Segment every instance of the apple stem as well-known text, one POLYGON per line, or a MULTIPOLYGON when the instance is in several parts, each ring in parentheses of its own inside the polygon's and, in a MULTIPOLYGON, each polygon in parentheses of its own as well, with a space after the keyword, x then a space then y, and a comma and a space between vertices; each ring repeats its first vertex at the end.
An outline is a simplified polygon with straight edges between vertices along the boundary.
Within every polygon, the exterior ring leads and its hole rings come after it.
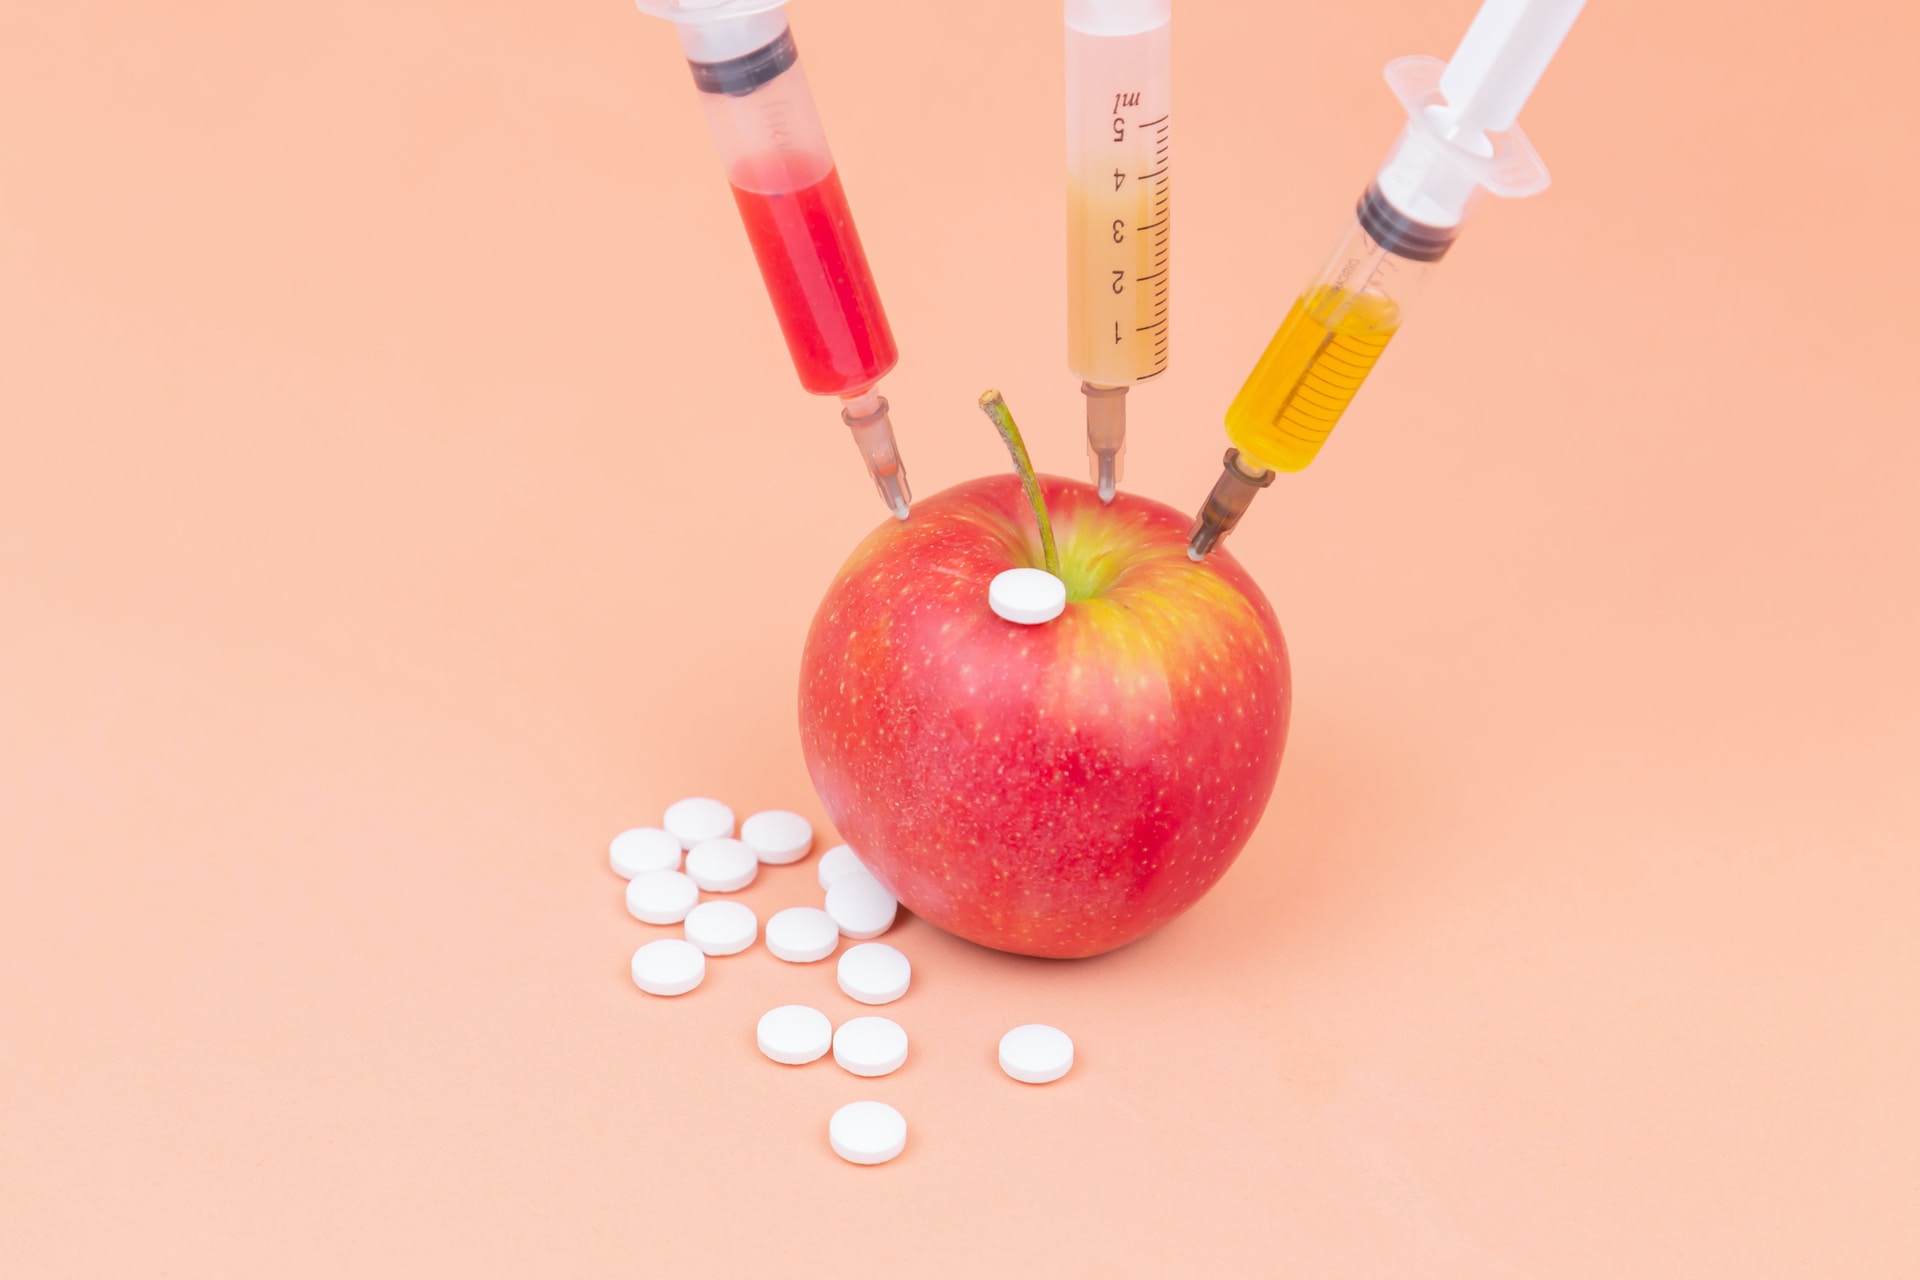
POLYGON ((1039 529, 1046 570, 1056 577, 1060 577, 1060 565, 1051 523, 1035 473, 1021 434, 1001 393, 996 389, 989 389, 980 396, 979 406, 996 427, 1011 455, 1039 529))

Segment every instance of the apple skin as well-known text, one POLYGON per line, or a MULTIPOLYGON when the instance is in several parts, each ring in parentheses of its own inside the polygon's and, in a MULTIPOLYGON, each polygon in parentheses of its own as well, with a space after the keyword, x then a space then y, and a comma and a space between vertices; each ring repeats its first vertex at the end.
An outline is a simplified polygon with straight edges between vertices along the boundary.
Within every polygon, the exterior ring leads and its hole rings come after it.
POLYGON ((1196 565, 1185 554, 1190 518, 1158 502, 1122 492, 1106 507, 1088 483, 1040 476, 1070 599, 1061 617, 1036 627, 1006 622, 989 609, 989 582, 1005 568, 1043 566, 1038 528, 1015 475, 969 481, 916 504, 909 522, 889 521, 858 546, 826 592, 805 642, 800 693, 801 742, 812 781, 832 822, 873 873, 913 912, 962 938, 1005 951, 1058 958, 1098 955, 1145 935, 1189 908, 1223 875, 1256 827, 1277 778, 1289 719, 1291 684, 1286 644, 1272 609, 1250 575, 1223 550, 1196 565))

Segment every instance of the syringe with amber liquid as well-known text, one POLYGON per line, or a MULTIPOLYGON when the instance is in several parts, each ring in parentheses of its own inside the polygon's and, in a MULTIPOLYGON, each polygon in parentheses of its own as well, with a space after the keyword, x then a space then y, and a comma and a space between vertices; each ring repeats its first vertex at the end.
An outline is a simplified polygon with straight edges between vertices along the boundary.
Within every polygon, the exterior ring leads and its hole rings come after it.
POLYGON ((1424 282, 1452 244, 1483 191, 1510 198, 1535 194, 1548 186, 1548 173, 1515 119, 1576 18, 1585 0, 1486 0, 1450 62, 1416 55, 1388 63, 1385 79, 1408 112, 1408 122, 1355 209, 1353 220, 1321 272, 1298 297, 1224 416, 1230 447, 1223 468, 1190 533, 1188 554, 1200 561, 1234 528, 1254 498, 1281 471, 1300 471, 1311 463, 1406 317, 1424 282))
POLYGON ((1164 373, 1169 362, 1172 176, 1170 38, 1171 0, 1065 0, 1068 218, 1068 355, 1086 400, 1089 469, 1102 501, 1111 501, 1121 475, 1125 447, 1127 390, 1164 373))

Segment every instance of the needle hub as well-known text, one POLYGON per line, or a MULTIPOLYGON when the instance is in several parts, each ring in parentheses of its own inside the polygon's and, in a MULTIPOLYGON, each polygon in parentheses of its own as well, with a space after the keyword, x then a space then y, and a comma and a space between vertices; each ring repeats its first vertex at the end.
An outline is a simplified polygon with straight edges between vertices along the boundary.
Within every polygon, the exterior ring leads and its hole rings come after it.
POLYGON ((1196 563, 1203 560, 1238 523, 1258 493, 1273 483, 1276 473, 1248 462, 1237 449, 1229 448, 1224 455, 1222 473, 1209 494, 1190 533, 1187 556, 1196 563))
POLYGON ((910 513, 911 491, 892 428, 887 400, 876 393, 869 392, 844 401, 841 416, 851 432, 882 500, 899 520, 907 520, 910 513))

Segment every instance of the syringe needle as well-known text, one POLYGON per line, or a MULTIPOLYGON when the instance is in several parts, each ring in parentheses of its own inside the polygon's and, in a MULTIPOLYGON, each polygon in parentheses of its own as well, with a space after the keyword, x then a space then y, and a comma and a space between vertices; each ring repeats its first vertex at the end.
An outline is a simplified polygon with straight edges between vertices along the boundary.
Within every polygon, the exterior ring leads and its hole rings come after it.
POLYGON ((1276 472, 1252 466, 1243 460, 1238 450, 1230 448, 1224 456, 1222 473, 1210 492, 1189 536, 1188 555, 1195 562, 1202 561, 1237 524, 1259 492, 1273 483, 1276 472))
POLYGON ((1126 404, 1127 386, 1103 386, 1084 381, 1081 386, 1087 407, 1088 456, 1102 503, 1112 502, 1121 478, 1125 452, 1126 404))
POLYGON ((907 520, 910 513, 911 491, 891 426, 888 401, 876 393, 870 392, 843 402, 842 418, 851 431, 881 498, 898 520, 907 520))

